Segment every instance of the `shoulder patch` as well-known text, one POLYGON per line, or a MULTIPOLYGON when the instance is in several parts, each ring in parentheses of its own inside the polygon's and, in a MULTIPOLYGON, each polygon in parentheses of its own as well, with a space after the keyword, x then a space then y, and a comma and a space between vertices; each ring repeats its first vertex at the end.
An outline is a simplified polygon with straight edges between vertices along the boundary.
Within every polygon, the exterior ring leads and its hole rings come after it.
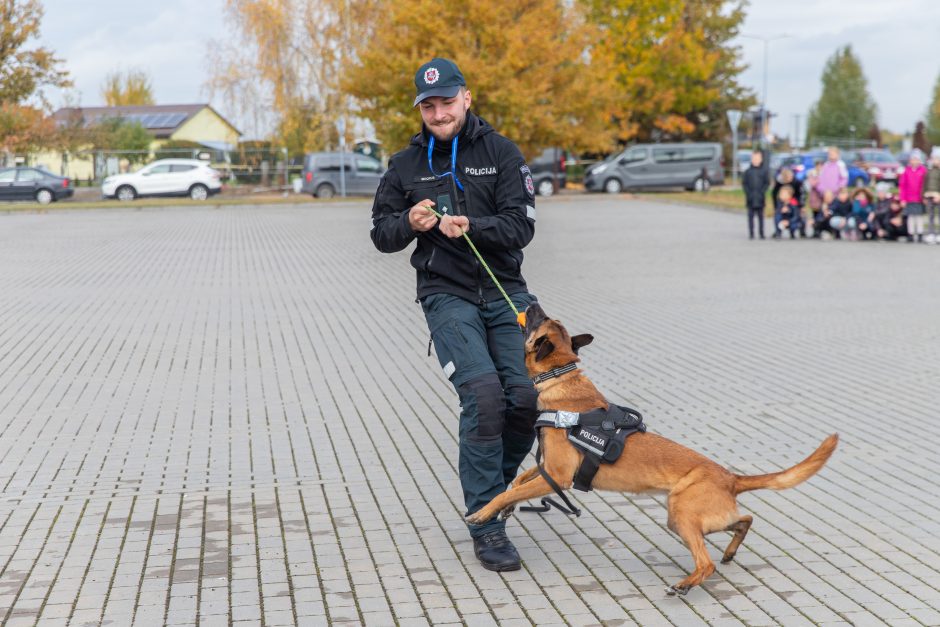
POLYGON ((534 199, 535 189, 534 184, 529 167, 524 163, 520 168, 523 186, 528 196, 534 199))

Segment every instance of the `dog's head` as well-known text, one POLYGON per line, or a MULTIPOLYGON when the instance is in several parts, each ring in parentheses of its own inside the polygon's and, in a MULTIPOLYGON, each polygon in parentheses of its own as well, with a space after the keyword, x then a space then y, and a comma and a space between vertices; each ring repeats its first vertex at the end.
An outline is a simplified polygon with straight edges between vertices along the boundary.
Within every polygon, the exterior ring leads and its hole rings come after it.
POLYGON ((572 337, 559 321, 548 318, 544 311, 537 302, 526 308, 525 343, 525 360, 529 376, 533 377, 556 367, 563 366, 575 361, 579 361, 578 352, 580 348, 591 343, 594 338, 589 334, 581 334, 572 337))

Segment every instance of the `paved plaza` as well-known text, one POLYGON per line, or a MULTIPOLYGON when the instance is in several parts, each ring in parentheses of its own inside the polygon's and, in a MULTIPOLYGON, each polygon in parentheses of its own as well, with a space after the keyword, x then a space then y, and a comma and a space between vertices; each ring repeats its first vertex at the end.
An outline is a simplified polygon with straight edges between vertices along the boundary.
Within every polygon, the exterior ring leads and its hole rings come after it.
MULTIPOLYGON (((842 439, 830 463, 809 482, 785 492, 747 492, 738 501, 756 520, 735 560, 683 598, 666 597, 664 589, 690 572, 693 559, 667 527, 663 496, 572 493, 584 515, 517 513, 507 527, 525 562, 521 571, 496 575, 478 566, 465 528, 456 465, 457 398, 429 349, 407 253, 381 255, 369 242, 370 202, 219 208, 63 211, 0 214, 0 624, 7 625, 583 625, 940 625, 940 247, 899 243, 747 240, 743 215, 638 199, 568 196, 539 203, 536 239, 528 249, 524 273, 548 314, 597 339, 581 352, 587 374, 611 400, 639 408, 651 430, 676 439, 740 473, 768 473, 799 462, 833 431, 842 439)), ((707 545, 717 561, 731 534, 714 534, 707 545)))

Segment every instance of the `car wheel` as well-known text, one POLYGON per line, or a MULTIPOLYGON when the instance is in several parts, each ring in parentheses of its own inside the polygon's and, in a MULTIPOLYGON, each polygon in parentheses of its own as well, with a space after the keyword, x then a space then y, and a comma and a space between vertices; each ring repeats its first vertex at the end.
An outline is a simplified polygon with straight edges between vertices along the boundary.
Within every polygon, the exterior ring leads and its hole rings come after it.
POLYGON ((550 196, 554 194, 555 188, 553 181, 550 179, 543 179, 538 183, 537 187, 537 191, 540 196, 550 196))
POLYGON ((622 184, 619 179, 615 178, 610 178, 605 181, 604 185, 604 189, 606 193, 614 194, 621 193, 623 188, 622 184))
POLYGON ((117 189, 116 194, 117 199, 123 201, 130 201, 134 200, 137 196, 136 192, 134 188, 128 185, 123 185, 117 189))
POLYGON ((195 184, 190 188, 189 193, 189 197, 193 200, 200 200, 198 201, 206 200, 209 196, 207 187, 201 184, 195 184))
POLYGON ((335 194, 335 191, 332 185, 324 183, 318 186, 316 190, 315 196, 319 198, 328 199, 332 198, 335 194))
POLYGON ((43 205, 46 205, 50 203, 55 199, 51 191, 46 189, 41 189, 36 192, 35 198, 37 202, 43 205))
POLYGON ((703 177, 699 177, 694 181, 693 186, 693 190, 701 192, 707 192, 710 188, 711 185, 709 180, 703 177))

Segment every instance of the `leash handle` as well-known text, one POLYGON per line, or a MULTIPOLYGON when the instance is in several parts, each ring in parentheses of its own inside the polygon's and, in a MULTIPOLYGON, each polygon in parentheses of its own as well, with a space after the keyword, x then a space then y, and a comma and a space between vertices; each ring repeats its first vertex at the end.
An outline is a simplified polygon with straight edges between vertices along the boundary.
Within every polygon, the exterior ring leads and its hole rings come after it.
MULTIPOLYGON (((462 235, 465 240, 502 295, 515 315, 521 326, 524 326, 524 313, 520 313, 509 297, 502 286, 465 231, 462 235)), ((427 207, 439 220, 444 216, 431 207, 427 207)))

